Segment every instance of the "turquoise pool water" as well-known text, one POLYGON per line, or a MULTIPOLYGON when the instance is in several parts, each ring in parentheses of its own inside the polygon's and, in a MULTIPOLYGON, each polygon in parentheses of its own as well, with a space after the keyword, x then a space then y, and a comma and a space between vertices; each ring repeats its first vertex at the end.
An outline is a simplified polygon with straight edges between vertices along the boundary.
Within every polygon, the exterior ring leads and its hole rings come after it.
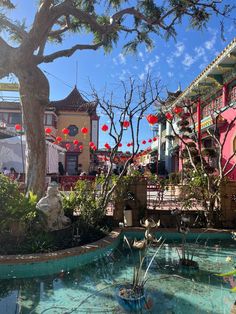
MULTIPOLYGON (((0 280, 0 314, 26 313, 47 314, 92 313, 126 313, 119 304, 116 297, 117 288, 120 284, 131 281, 133 270, 133 259, 129 250, 120 245, 116 248, 103 251, 103 257, 88 263, 79 264, 79 261, 75 259, 75 263, 63 268, 63 261, 60 262, 62 268, 56 272, 47 272, 47 276, 42 276, 42 269, 37 273, 37 267, 25 269, 20 274, 11 269, 8 278, 0 280)), ((146 294, 147 305, 142 309, 142 313, 174 314, 228 314, 235 299, 236 294, 230 293, 229 284, 225 282, 214 274, 231 270, 236 262, 236 243, 223 237, 212 239, 212 235, 204 235, 196 248, 195 260, 199 262, 199 271, 191 274, 182 271, 177 267, 178 255, 176 247, 180 249, 180 243, 172 236, 168 235, 165 243, 152 264, 146 286, 147 296, 146 294), (231 257, 232 262, 227 262, 227 257, 231 257)), ((146 265, 152 256, 156 248, 148 249, 146 265)), ((0 266, 0 277, 6 277, 6 268, 3 273, 0 266)))

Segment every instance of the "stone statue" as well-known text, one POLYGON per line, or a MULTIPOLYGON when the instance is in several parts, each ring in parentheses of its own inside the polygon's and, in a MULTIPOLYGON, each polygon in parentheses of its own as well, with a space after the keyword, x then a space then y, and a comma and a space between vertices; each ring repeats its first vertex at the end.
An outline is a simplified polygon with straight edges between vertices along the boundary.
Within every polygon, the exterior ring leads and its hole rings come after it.
POLYGON ((64 212, 62 207, 62 203, 58 192, 58 187, 56 182, 53 182, 48 186, 46 196, 40 199, 36 206, 40 213, 43 218, 43 219, 46 224, 45 228, 47 231, 51 231, 63 229, 71 224, 71 222, 69 218, 64 215, 64 212))

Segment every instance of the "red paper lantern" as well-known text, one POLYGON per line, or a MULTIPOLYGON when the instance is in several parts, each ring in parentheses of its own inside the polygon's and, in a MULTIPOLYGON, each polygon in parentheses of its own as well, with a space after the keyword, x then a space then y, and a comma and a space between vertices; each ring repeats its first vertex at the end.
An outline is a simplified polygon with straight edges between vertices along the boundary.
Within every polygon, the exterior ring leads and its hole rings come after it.
POLYGON ((122 147, 122 143, 120 143, 119 142, 118 147, 122 147))
POLYGON ((157 141, 157 138, 155 137, 154 136, 153 141, 157 141))
POLYGON ((63 127, 62 132, 65 136, 69 134, 69 129, 65 128, 64 129, 63 127))
POLYGON ((128 121, 124 121, 123 123, 123 127, 126 128, 128 128, 130 126, 130 122, 128 121))
POLYGON ((76 138, 73 142, 74 145, 78 145, 79 143, 79 142, 76 138))
POLYGON ((106 149, 110 149, 111 148, 109 144, 107 143, 106 142, 104 146, 106 149))
POLYGON ((56 140, 57 142, 61 142, 62 141, 62 137, 58 136, 57 138, 56 136, 56 140))
POLYGON ((106 132, 108 130, 108 126, 105 124, 101 127, 102 131, 106 132))
POLYGON ((173 112, 176 114, 178 114, 182 113, 183 109, 181 107, 177 106, 173 109, 173 112))
POLYGON ((94 145, 90 148, 95 151, 96 149, 97 151, 97 149, 96 145, 94 145))
POLYGON ((88 128, 84 127, 82 129, 81 127, 81 131, 85 136, 88 132, 88 128))
POLYGON ((168 120, 172 120, 173 119, 173 115, 169 112, 168 111, 165 115, 166 119, 168 120))
POLYGON ((153 125, 157 123, 158 121, 158 117, 155 115, 150 114, 147 116, 147 120, 149 124, 153 125))
POLYGON ((148 142, 151 143, 152 143, 152 139, 149 139, 148 142))
POLYGON ((79 148, 80 151, 84 150, 83 149, 83 145, 80 145, 79 148))
POLYGON ((71 146, 68 142, 66 145, 65 145, 67 150, 69 150, 71 146))
POLYGON ((48 127, 46 128, 45 129, 45 133, 49 135, 52 131, 52 129, 48 127))
POLYGON ((145 139, 144 141, 143 139, 142 144, 145 145, 146 143, 145 139))
POLYGON ((16 132, 17 131, 21 131, 22 130, 22 126, 20 124, 16 124, 15 127, 16 132))
POLYGON ((89 142, 89 145, 91 148, 95 145, 94 142, 89 142))
POLYGON ((132 145, 129 143, 128 142, 127 147, 130 147, 132 145))

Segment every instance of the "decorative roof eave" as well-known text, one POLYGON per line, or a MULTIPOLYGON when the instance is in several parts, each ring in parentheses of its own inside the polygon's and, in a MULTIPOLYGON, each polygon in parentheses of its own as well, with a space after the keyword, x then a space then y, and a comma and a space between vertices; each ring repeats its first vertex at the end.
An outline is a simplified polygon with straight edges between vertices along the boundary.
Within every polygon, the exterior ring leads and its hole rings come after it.
POLYGON ((55 108, 57 112, 58 111, 74 111, 74 112, 78 111, 83 112, 87 112, 90 114, 92 114, 96 112, 97 103, 95 102, 89 102, 83 99, 83 98, 78 90, 76 86, 75 87, 68 96, 61 100, 55 101, 50 102, 49 107, 51 108, 55 108))
POLYGON ((199 90, 199 86, 206 86, 206 94, 208 91, 208 87, 213 85, 211 84, 215 84, 219 86, 223 86, 223 76, 225 72, 235 67, 236 63, 236 36, 227 47, 206 67, 194 80, 184 91, 172 104, 172 107, 180 103, 184 98, 196 95, 199 90))

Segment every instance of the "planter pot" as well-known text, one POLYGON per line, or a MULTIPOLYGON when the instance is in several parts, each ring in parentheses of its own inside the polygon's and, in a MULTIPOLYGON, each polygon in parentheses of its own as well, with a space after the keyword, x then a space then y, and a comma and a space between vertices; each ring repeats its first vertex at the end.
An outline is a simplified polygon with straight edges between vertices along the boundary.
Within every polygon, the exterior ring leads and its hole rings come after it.
POLYGON ((138 312, 143 309, 144 306, 146 302, 145 293, 136 295, 133 292, 132 287, 130 284, 126 284, 128 285, 119 286, 117 290, 117 296, 118 302, 122 308, 126 311, 131 312, 138 312))

